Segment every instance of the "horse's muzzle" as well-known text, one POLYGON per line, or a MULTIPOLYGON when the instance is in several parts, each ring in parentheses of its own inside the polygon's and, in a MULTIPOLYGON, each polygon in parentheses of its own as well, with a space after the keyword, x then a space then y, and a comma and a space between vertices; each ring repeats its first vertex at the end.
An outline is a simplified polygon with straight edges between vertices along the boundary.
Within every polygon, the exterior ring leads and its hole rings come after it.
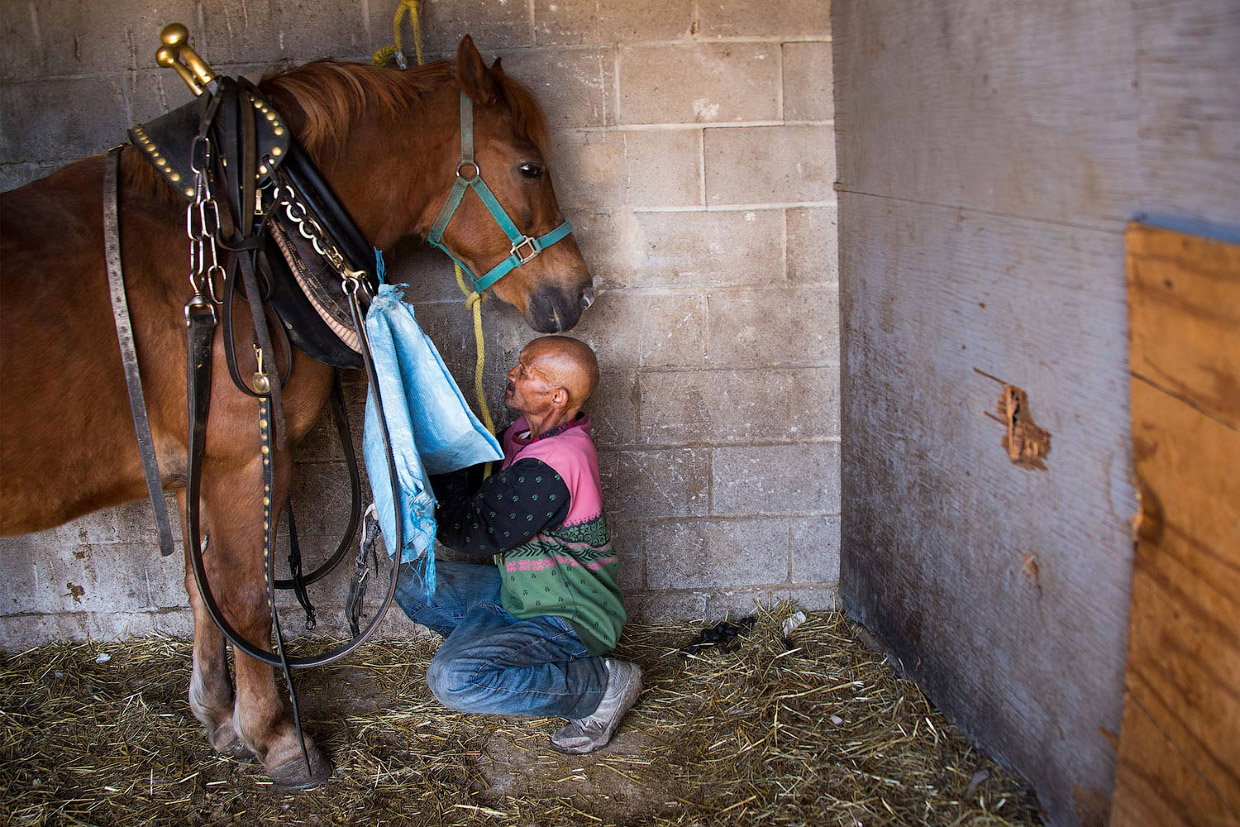
POLYGON ((587 283, 573 290, 567 291, 548 287, 541 288, 531 295, 525 316, 527 322, 531 328, 541 333, 557 333, 570 330, 577 323, 583 310, 588 308, 594 303, 594 292, 591 284, 587 283))

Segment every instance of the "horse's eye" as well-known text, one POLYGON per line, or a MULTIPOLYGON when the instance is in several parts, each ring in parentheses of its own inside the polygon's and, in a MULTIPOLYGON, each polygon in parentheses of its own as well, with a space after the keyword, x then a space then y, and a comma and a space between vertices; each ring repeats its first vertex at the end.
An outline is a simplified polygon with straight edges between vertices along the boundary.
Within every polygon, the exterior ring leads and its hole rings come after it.
POLYGON ((536 164, 530 163, 524 163, 518 167, 519 171, 523 177, 530 179, 538 179, 542 177, 543 171, 542 167, 536 164))

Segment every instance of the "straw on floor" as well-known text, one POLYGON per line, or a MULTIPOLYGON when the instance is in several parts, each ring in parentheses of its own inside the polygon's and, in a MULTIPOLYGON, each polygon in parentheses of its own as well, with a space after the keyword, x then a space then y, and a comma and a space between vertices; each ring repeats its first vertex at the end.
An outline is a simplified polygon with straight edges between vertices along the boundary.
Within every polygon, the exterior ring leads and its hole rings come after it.
POLYGON ((191 657, 189 642, 171 638, 51 645, 0 657, 0 822, 16 824, 211 824, 232 822, 298 824, 677 825, 1038 824, 1036 803, 1022 781, 975 750, 910 683, 859 642, 846 618, 837 613, 813 613, 786 638, 781 623, 797 610, 789 603, 762 609, 730 651, 719 645, 681 651, 704 627, 679 624, 629 626, 617 655, 643 665, 647 688, 610 747, 592 756, 570 757, 550 751, 545 739, 561 722, 456 714, 439 705, 425 687, 425 669, 438 643, 428 636, 368 643, 347 662, 297 676, 304 721, 337 765, 335 777, 317 790, 290 794, 273 787, 259 766, 215 756, 193 719, 185 696, 191 657))

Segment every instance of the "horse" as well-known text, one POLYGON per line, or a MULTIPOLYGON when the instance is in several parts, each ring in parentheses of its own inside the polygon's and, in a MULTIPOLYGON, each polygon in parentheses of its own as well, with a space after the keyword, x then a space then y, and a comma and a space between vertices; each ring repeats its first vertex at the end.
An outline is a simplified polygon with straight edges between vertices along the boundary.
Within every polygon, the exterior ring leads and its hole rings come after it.
MULTIPOLYGON (((0 196, 0 253, 3 300, 0 306, 0 535, 45 530, 92 511, 148 496, 130 412, 105 270, 102 198, 105 158, 98 154, 70 163, 44 178, 0 196)), ((485 272, 512 252, 509 240, 478 198, 464 198, 447 228, 433 226, 458 176, 462 133, 457 112, 466 95, 472 101, 476 164, 512 221, 533 237, 563 224, 547 166, 548 125, 531 92, 505 73, 498 58, 489 68, 467 35, 451 60, 403 70, 324 60, 270 73, 258 84, 351 216, 367 243, 383 251, 406 237, 442 230, 441 244, 474 273, 485 272)), ((120 154, 120 245, 134 334, 162 487, 175 492, 186 537, 187 476, 186 278, 188 248, 184 200, 132 145, 120 154)), ((264 585, 264 541, 257 403, 229 382, 221 336, 212 345, 211 412, 201 466, 201 515, 212 549, 205 562, 213 595, 234 629, 252 643, 269 642, 273 628, 264 585)), ((332 774, 331 763, 308 735, 303 742, 279 693, 272 668, 238 650, 231 676, 225 639, 210 617, 187 561, 185 584, 194 619, 189 703, 215 751, 240 758, 256 758, 277 785, 294 788, 314 787, 332 774)), ((534 331, 557 332, 571 328, 593 299, 592 278, 575 240, 569 235, 494 284, 489 291, 516 308, 534 331)), ((272 511, 278 515, 288 495, 294 448, 315 422, 329 395, 335 370, 291 347, 292 372, 283 393, 287 445, 272 447, 275 478, 272 511)), ((250 353, 253 333, 237 333, 238 352, 250 353)))

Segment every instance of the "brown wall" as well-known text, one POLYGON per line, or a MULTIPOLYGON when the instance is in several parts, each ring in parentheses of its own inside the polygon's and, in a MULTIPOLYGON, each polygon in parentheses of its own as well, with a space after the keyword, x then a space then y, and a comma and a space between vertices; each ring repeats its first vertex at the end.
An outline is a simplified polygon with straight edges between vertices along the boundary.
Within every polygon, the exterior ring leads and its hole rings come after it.
MULTIPOLYGON (((839 495, 838 337, 829 6, 824 2, 646 2, 442 0, 423 4, 428 57, 447 57, 467 31, 487 56, 502 55, 506 71, 530 84, 544 103, 553 129, 552 169, 559 196, 597 278, 598 302, 575 332, 598 350, 605 377, 594 405, 606 495, 633 614, 646 618, 712 616, 791 596, 808 608, 831 607, 838 575, 839 495)), ((223 72, 255 74, 271 63, 327 56, 363 60, 390 41, 395 2, 194 3, 49 0, 0 6, 0 186, 15 187, 67 161, 122 141, 125 129, 187 100, 181 81, 152 63, 160 27, 175 20, 188 24, 204 57, 223 72)), ((134 504, 37 535, 0 541, 0 644, 17 647, 53 637, 187 631, 181 563, 157 557, 147 504, 134 504)), ((466 389, 472 386, 473 334, 446 258, 407 242, 387 256, 395 279, 411 282, 420 320, 466 389)), ((311 550, 326 548, 346 509, 340 452, 319 430, 300 453, 299 528, 311 550)), ((488 300, 485 315, 490 403, 497 409, 503 372, 532 334, 511 311, 488 300)), ((354 413, 359 413, 360 385, 353 381, 354 413)))

